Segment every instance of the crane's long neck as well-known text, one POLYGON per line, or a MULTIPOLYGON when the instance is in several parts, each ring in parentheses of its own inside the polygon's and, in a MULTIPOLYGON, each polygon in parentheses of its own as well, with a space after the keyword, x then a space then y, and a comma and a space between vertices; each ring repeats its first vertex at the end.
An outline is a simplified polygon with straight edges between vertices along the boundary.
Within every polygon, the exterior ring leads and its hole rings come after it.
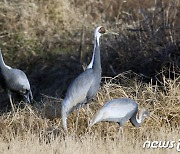
POLYGON ((132 124, 136 127, 139 127, 140 125, 148 114, 147 110, 144 109, 140 110, 139 115, 140 116, 137 116, 137 112, 135 112, 135 113, 130 120, 132 124))
POLYGON ((99 38, 97 38, 97 36, 95 36, 95 38, 94 38, 94 49, 93 49, 93 55, 92 55, 91 61, 87 67, 87 69, 89 69, 93 67, 93 63, 94 63, 94 57, 95 57, 96 47, 97 46, 97 43, 99 44, 99 38), (98 39, 98 42, 96 40, 98 39), (97 43, 96 42, 97 42, 97 43))
POLYGON ((96 47, 94 43, 94 47, 93 54, 91 60, 91 61, 87 67, 87 69, 88 69, 92 68, 94 60, 95 48, 96 47))
POLYGON ((100 36, 95 36, 95 40, 94 47, 93 58, 92 56, 93 60, 93 64, 92 67, 94 71, 102 72, 101 71, 101 65, 100 50, 100 43, 99 42, 100 36))
POLYGON ((7 68, 7 66, 4 62, 1 50, 0 51, 0 69, 3 70, 7 68))

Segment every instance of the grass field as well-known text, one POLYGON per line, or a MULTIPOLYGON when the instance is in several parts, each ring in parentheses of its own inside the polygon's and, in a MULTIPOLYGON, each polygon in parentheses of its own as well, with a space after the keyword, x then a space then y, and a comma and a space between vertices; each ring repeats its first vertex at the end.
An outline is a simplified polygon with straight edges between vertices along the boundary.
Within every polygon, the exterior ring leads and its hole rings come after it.
POLYGON ((22 109, 17 107, 17 111, 13 116, 11 112, 5 113, 1 116, 0 129, 1 140, 0 141, 0 153, 25 153, 145 153, 176 153, 179 140, 179 126, 180 104, 179 105, 180 97, 179 82, 175 82, 180 79, 174 80, 167 79, 164 81, 167 89, 162 92, 161 87, 149 84, 138 83, 135 81, 128 86, 117 84, 113 84, 114 79, 117 83, 119 78, 127 82, 129 79, 124 79, 126 76, 122 75, 109 80, 102 86, 90 108, 89 116, 92 117, 96 110, 100 108, 104 101, 114 98, 125 97, 129 97, 135 99, 138 103, 140 107, 145 107, 149 110, 150 115, 139 128, 135 128, 128 122, 123 128, 123 134, 118 134, 118 125, 115 123, 99 123, 95 125, 90 129, 88 128, 87 119, 86 108, 81 109, 78 123, 78 127, 76 130, 76 112, 75 112, 69 116, 68 121, 69 134, 65 134, 62 128, 59 116, 60 112, 60 100, 53 100, 49 97, 44 99, 46 105, 38 103, 35 107, 26 106, 22 109), (168 143, 168 141, 175 141, 174 148, 168 149, 170 148, 143 148, 144 141, 159 141, 168 143))
POLYGON ((107 1, 109 0, 100 1, 90 0, 86 1, 78 0, 71 0, 67 2, 60 0, 9 0, 0 2, 0 46, 5 60, 8 65, 20 68, 25 71, 29 78, 35 100, 33 105, 27 105, 22 102, 16 102, 16 112, 12 113, 9 105, 9 101, 5 92, 0 88, 0 153, 4 154, 27 153, 48 153, 58 154, 61 153, 111 153, 115 154, 124 153, 177 153, 180 149, 180 68, 180 35, 179 31, 180 19, 180 5, 178 0, 156 0, 152 1, 146 0, 107 1), (90 60, 93 48, 93 31, 95 27, 101 25, 110 30, 120 34, 117 36, 108 35, 101 38, 101 54, 103 75, 101 87, 93 100, 88 113, 85 106, 80 110, 78 124, 76 120, 76 110, 68 118, 68 125, 69 133, 65 133, 62 128, 60 113, 62 100, 69 84, 88 64, 90 60), (122 97, 128 97, 133 99, 138 102, 139 108, 146 107, 150 114, 139 128, 134 128, 129 122, 124 125, 122 134, 118 134, 118 124, 105 122, 95 124, 92 128, 88 128, 88 119, 91 119, 94 114, 106 101, 122 97), (156 146, 149 148, 143 146, 146 141, 155 142, 156 146), (173 146, 169 146, 172 141, 173 146))
POLYGON ((55 139, 51 139, 51 143, 47 143, 44 141, 39 141, 39 137, 36 136, 31 134, 26 136, 22 139, 18 137, 14 138, 11 139, 11 142, 7 143, 3 141, 0 146, 1 148, 1 153, 28 153, 26 154, 33 153, 69 153, 81 153, 79 154, 86 153, 112 153, 116 154, 121 153, 162 153, 162 154, 167 153, 177 153, 176 146, 172 149, 167 149, 165 150, 160 148, 156 149, 143 149, 143 144, 145 140, 146 139, 142 139, 142 135, 146 134, 147 136, 145 137, 149 137, 152 135, 157 135, 155 139, 155 140, 160 139, 166 141, 169 139, 170 141, 175 140, 178 144, 178 139, 179 133, 176 131, 171 132, 173 131, 168 132, 168 131, 161 130, 155 133, 150 131, 147 135, 147 132, 143 132, 141 129, 139 138, 134 138, 133 139, 134 135, 128 132, 125 132, 123 137, 117 137, 116 135, 114 140, 109 139, 109 138, 105 140, 101 138, 98 137, 98 135, 92 134, 93 135, 86 134, 78 138, 77 138, 72 134, 63 138, 59 137, 55 139))

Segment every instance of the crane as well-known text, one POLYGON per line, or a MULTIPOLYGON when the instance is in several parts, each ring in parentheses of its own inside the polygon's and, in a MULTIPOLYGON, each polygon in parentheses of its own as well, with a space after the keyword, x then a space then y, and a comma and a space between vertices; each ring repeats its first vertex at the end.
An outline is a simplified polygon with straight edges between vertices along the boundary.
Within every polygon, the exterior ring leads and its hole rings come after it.
POLYGON ((22 96, 25 101, 29 103, 32 101, 33 97, 30 86, 28 79, 25 73, 22 71, 18 69, 12 68, 11 67, 6 65, 3 59, 2 53, 0 49, 0 79, 1 79, 0 83, 3 89, 5 89, 8 95, 11 105, 13 112, 15 111, 14 106, 12 100, 12 93, 17 93, 22 96))
POLYGON ((101 78, 101 74, 102 70, 101 68, 100 49, 100 38, 104 33, 105 35, 105 28, 102 26, 100 26, 96 28, 94 34, 94 46, 93 55, 90 63, 84 72, 83 71, 80 75, 75 78, 68 88, 64 99, 62 102, 61 112, 63 127, 67 132, 67 116, 75 109, 79 108, 84 104, 88 102, 94 97, 98 90, 100 86, 101 78))
POLYGON ((116 122, 119 124, 120 128, 125 124, 129 119, 133 126, 138 127, 149 114, 147 110, 144 108, 142 108, 139 112, 139 116, 137 116, 138 110, 138 104, 133 100, 129 98, 121 98, 117 99, 114 99, 107 102, 97 111, 90 122, 90 124, 89 126, 91 127, 96 123, 103 121, 116 122))

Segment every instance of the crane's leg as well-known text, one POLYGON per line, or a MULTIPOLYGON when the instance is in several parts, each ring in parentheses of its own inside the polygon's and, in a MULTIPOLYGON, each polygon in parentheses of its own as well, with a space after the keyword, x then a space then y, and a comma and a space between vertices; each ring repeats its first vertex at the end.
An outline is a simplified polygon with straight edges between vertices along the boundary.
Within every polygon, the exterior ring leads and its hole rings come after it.
POLYGON ((75 127, 77 133, 78 120, 79 118, 79 113, 82 106, 86 101, 87 100, 84 100, 80 103, 79 104, 78 108, 77 106, 78 110, 77 108, 78 112, 77 110, 76 121, 76 127, 75 125, 76 129, 75 127))
POLYGON ((65 133, 68 133, 67 124, 67 119, 66 117, 63 121, 63 127, 65 131, 65 133))
POLYGON ((87 104, 86 113, 87 111, 86 115, 87 113, 87 117, 88 129, 89 129, 90 120, 89 113, 89 104, 87 104))
POLYGON ((77 110, 76 119, 75 131, 77 132, 78 122, 79 118, 79 114, 81 106, 80 104, 80 106, 77 110))
POLYGON ((67 117, 66 106, 64 105, 62 105, 61 112, 62 124, 65 131, 66 132, 68 132, 67 127, 67 117))
POLYGON ((121 138, 122 140, 123 136, 123 128, 121 127, 119 127, 118 136, 119 140, 121 138))
POLYGON ((123 130, 122 125, 123 127, 124 122, 120 122, 122 123, 118 122, 119 126, 118 137, 120 138, 121 137, 122 139, 123 134, 123 130))
POLYGON ((15 109, 12 101, 12 95, 10 91, 8 89, 8 95, 11 105, 13 112, 14 113, 15 113, 15 109))
POLYGON ((123 128, 121 127, 119 127, 118 135, 119 133, 119 135, 123 135, 123 128))

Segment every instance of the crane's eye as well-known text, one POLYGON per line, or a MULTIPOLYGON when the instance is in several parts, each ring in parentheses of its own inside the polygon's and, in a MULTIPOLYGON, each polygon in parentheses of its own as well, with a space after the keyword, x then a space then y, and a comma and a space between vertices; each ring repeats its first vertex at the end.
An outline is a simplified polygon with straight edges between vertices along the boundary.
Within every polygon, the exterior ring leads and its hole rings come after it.
POLYGON ((105 28, 103 27, 101 27, 98 32, 104 34, 105 32, 105 28))

